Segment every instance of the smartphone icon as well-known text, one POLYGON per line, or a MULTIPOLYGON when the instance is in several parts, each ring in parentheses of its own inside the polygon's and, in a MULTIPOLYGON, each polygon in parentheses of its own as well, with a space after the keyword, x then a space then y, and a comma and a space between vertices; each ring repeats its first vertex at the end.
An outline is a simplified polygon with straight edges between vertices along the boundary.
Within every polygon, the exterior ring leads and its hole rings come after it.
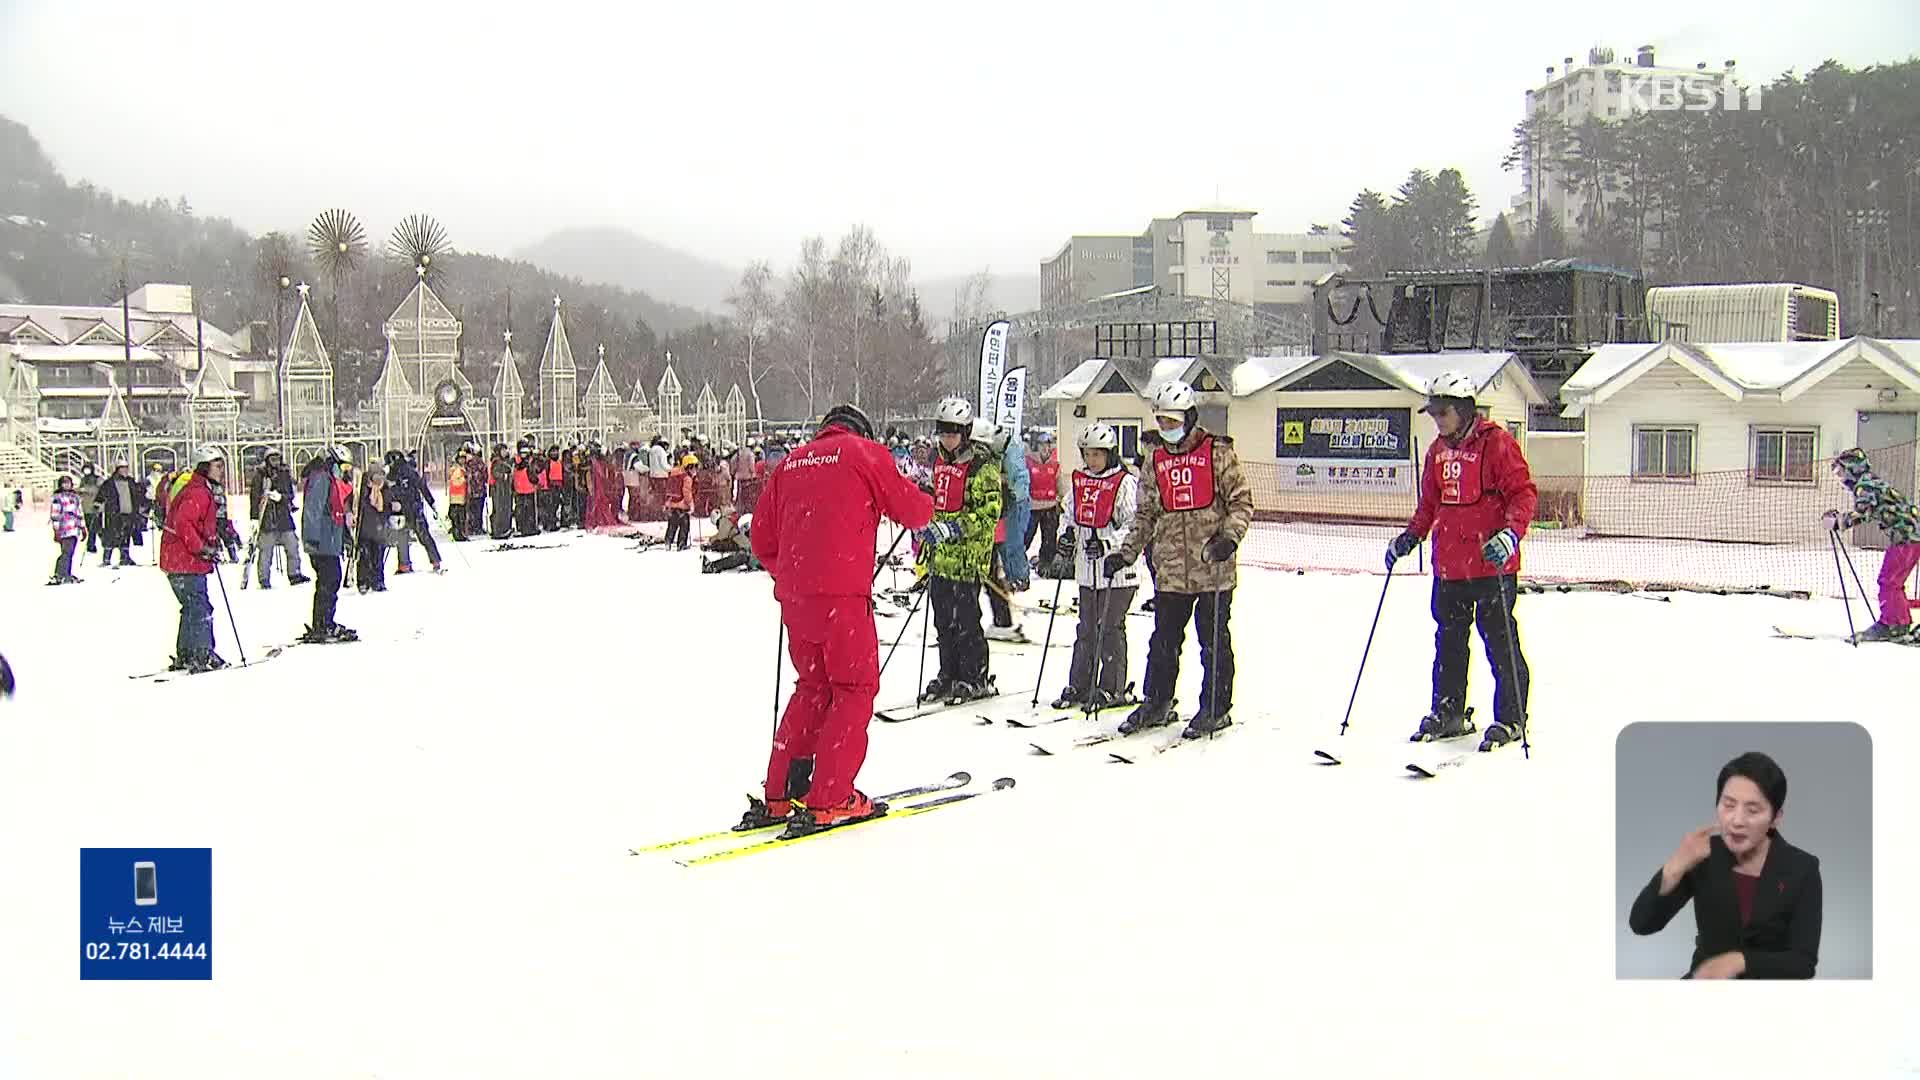
POLYGON ((135 904, 139 906, 157 905, 157 880, 155 863, 148 861, 139 861, 134 864, 135 888, 135 904))

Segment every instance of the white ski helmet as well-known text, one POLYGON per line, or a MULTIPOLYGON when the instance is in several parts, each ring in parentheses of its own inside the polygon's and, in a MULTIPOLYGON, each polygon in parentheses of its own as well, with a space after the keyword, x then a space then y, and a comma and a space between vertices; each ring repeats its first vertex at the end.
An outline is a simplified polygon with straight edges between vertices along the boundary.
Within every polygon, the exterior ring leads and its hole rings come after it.
POLYGON ((1095 422, 1084 429, 1078 434, 1077 445, 1081 450, 1098 449, 1111 452, 1117 450, 1118 438, 1116 430, 1110 425, 1102 422, 1095 422))
POLYGON ((974 421, 974 413, 971 404, 963 398, 950 397, 941 401, 936 410, 936 420, 938 424, 969 425, 974 421))
POLYGON ((1153 402, 1155 415, 1185 418, 1187 411, 1196 407, 1194 391, 1190 385, 1181 380, 1170 380, 1160 386, 1154 395, 1153 402))
POLYGON ((1476 389, 1471 379, 1463 373, 1456 370, 1452 370, 1441 373, 1432 380, 1428 392, 1430 397, 1441 398, 1454 398, 1471 400, 1475 397, 1476 389))
POLYGON ((225 454, 217 445, 203 444, 194 449, 191 460, 194 467, 216 461, 225 461, 225 454))
POLYGON ((972 420, 969 440, 992 448, 998 433, 998 426, 991 421, 983 417, 977 417, 972 420))
POLYGON ((337 444, 330 448, 330 456, 335 462, 351 464, 353 460, 352 452, 345 445, 337 444))

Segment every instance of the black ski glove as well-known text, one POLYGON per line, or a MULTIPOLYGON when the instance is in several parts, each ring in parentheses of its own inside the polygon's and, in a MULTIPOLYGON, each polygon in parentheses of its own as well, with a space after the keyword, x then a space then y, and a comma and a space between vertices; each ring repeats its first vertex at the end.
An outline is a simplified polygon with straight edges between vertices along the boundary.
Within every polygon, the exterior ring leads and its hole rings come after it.
POLYGON ((0 655, 0 697, 12 697, 16 684, 13 672, 4 655, 0 655))
POLYGON ((1391 542, 1385 558, 1385 567, 1390 572, 1398 561, 1413 552, 1419 543, 1419 539, 1410 532, 1403 532, 1391 542))
POLYGON ((1083 545, 1089 564, 1098 564, 1107 554, 1105 542, 1097 536, 1089 536, 1083 545))
POLYGON ((1232 557, 1237 548, 1237 542, 1222 534, 1215 534, 1205 545, 1204 552, 1208 561, 1215 562, 1224 562, 1232 557))
POLYGON ((1128 558, 1120 551, 1107 556, 1102 564, 1102 569, 1106 577, 1112 578, 1130 566, 1133 560, 1128 558))

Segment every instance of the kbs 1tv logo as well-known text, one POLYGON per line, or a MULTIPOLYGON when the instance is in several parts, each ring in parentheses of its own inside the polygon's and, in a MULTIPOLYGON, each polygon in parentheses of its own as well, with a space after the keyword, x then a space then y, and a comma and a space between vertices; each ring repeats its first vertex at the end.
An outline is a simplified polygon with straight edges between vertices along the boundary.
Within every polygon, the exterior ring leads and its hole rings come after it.
POLYGON ((1624 114, 1679 111, 1703 112, 1716 110, 1729 112, 1760 111, 1762 104, 1761 88, 1743 89, 1729 79, 1701 74, 1678 74, 1638 75, 1622 71, 1620 82, 1620 111, 1624 114))

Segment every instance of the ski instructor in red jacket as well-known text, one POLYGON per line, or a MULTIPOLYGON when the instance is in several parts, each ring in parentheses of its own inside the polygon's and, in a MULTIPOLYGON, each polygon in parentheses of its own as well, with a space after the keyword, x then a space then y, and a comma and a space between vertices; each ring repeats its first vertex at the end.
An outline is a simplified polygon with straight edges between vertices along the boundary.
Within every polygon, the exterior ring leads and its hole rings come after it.
POLYGON ((1475 731, 1466 703, 1471 627, 1477 627, 1496 681, 1495 720, 1485 731, 1479 749, 1485 751, 1522 739, 1530 676, 1521 648, 1513 613, 1517 592, 1520 541, 1533 517, 1538 493, 1518 442, 1509 432, 1478 414, 1473 381, 1462 373, 1448 371, 1433 379, 1424 411, 1433 417, 1440 437, 1430 445, 1426 458, 1418 506, 1405 531, 1392 542, 1385 559, 1388 571, 1432 532, 1434 577, 1431 611, 1437 624, 1432 706, 1411 741, 1458 738, 1475 731))
POLYGON ((798 680, 775 734, 766 775, 764 800, 754 799, 737 829, 761 828, 787 819, 786 836, 797 836, 869 817, 884 810, 853 786, 865 758, 880 674, 871 592, 879 518, 884 515, 910 531, 926 527, 932 519, 932 499, 901 474, 887 450, 874 440, 871 422, 856 406, 839 404, 826 414, 813 440, 796 449, 771 470, 756 507, 751 534, 754 555, 771 574, 798 680))

